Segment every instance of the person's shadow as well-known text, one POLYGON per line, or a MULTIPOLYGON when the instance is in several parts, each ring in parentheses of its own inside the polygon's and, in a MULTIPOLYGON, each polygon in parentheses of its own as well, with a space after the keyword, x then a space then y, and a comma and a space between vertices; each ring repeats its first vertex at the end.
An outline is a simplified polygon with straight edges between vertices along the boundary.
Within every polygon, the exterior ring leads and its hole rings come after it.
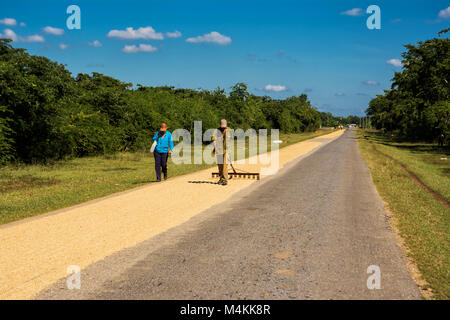
POLYGON ((156 183, 159 181, 155 179, 143 179, 145 180, 140 180, 132 182, 132 184, 141 184, 156 183))

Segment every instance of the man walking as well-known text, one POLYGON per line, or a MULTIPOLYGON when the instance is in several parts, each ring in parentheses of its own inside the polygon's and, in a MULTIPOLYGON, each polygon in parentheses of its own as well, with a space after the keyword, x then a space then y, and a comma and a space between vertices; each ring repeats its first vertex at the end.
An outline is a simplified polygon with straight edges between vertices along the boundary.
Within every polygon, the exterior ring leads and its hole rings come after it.
POLYGON ((220 127, 217 129, 212 137, 212 141, 214 141, 215 152, 217 161, 219 174, 220 178, 218 182, 219 186, 220 185, 226 186, 228 182, 228 172, 227 168, 228 158, 227 145, 229 145, 230 139, 230 134, 229 130, 230 130, 227 126, 227 122, 224 118, 220 122, 220 127))
POLYGON ((162 123, 159 131, 154 135, 153 140, 157 143, 156 147, 154 151, 155 163, 155 169, 157 178, 157 182, 161 182, 161 168, 164 175, 164 180, 167 180, 167 165, 168 155, 172 153, 174 147, 173 140, 171 132, 167 131, 167 127, 166 123, 162 123))

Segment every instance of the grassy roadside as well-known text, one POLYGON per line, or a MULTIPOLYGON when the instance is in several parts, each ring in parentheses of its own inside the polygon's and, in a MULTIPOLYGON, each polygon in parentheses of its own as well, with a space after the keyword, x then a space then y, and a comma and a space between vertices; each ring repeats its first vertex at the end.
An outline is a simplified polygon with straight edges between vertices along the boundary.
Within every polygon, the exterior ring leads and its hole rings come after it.
MULTIPOLYGON (((120 153, 109 156, 88 157, 56 162, 51 165, 11 165, 0 168, 0 224, 3 224, 85 202, 94 199, 154 182, 156 178, 154 170, 154 159, 152 154, 148 152, 138 152, 134 153, 120 153)), ((281 134, 280 138, 283 142, 279 147, 283 147, 332 132, 289 134, 281 134)), ((208 168, 211 165, 173 165, 169 159, 169 176, 173 177, 208 168)))
POLYGON ((370 169, 372 177, 379 194, 386 204, 393 217, 393 223, 404 241, 410 257, 416 265, 422 277, 428 284, 421 289, 431 290, 433 299, 450 299, 450 212, 444 201, 449 201, 450 183, 450 155, 448 151, 429 144, 395 142, 391 139, 378 133, 358 130, 358 142, 360 150, 370 169), (427 190, 412 178, 411 173, 421 181, 428 189, 427 190), (441 196, 441 201, 437 200, 433 192, 441 196))

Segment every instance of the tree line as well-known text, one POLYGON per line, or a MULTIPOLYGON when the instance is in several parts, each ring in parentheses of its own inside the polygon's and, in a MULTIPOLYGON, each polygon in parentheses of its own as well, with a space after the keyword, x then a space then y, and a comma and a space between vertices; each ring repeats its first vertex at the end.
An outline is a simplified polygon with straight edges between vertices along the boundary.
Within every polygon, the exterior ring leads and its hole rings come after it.
POLYGON ((378 129, 395 133, 400 137, 410 140, 420 140, 431 141, 436 139, 439 135, 444 134, 447 145, 450 141, 450 40, 443 37, 450 29, 440 32, 438 37, 423 42, 419 42, 415 45, 410 44, 405 46, 407 50, 402 55, 402 61, 403 67, 401 72, 395 72, 390 90, 385 90, 383 95, 379 95, 371 101, 366 112, 371 118, 371 123, 378 129))
POLYGON ((52 61, 45 57, 30 55, 23 49, 13 47, 8 39, 0 39, 0 164, 16 161, 28 163, 125 151, 141 150, 149 147, 152 137, 162 121, 168 123, 171 129, 184 128, 192 132, 194 120, 202 120, 204 128, 216 128, 220 119, 225 118, 233 128, 247 129, 277 128, 286 133, 292 133, 317 130, 320 126, 335 126, 343 123, 345 118, 337 118, 328 113, 322 113, 312 106, 305 94, 280 100, 250 94, 247 87, 243 82, 233 86, 228 93, 219 88, 213 91, 203 90, 179 89, 171 87, 150 87, 138 85, 134 87, 130 84, 99 73, 71 75, 64 65, 52 61))

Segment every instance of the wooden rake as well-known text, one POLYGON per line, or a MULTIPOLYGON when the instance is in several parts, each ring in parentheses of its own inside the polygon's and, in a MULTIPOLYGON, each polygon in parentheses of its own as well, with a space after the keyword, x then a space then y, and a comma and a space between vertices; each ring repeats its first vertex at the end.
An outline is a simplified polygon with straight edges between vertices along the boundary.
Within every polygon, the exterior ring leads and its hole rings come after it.
MULTIPOLYGON (((260 173, 254 173, 248 172, 241 170, 237 169, 241 172, 237 172, 232 163, 231 158, 228 158, 230 164, 232 168, 233 172, 229 172, 228 175, 230 180, 233 179, 245 179, 256 180, 260 180, 260 173)), ((220 177, 220 173, 218 172, 213 172, 212 174, 212 178, 218 178, 220 177)))

